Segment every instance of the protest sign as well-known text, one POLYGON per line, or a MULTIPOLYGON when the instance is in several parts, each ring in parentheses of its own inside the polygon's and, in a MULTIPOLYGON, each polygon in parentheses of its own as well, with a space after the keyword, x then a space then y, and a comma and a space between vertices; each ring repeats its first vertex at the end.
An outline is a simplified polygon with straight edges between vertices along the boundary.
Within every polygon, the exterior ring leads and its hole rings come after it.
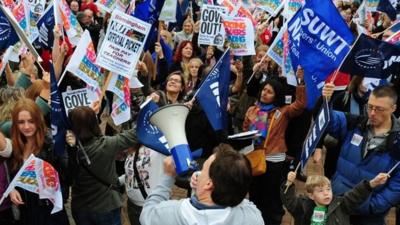
POLYGON ((282 74, 286 77, 287 83, 293 86, 297 86, 297 77, 295 76, 295 72, 292 65, 291 56, 290 58, 289 34, 287 30, 287 26, 285 25, 282 29, 286 30, 284 31, 282 39, 283 43, 283 57, 282 74))
POLYGON ((37 27, 37 23, 40 17, 43 13, 45 9, 46 0, 25 0, 29 9, 27 15, 28 13, 29 18, 29 22, 28 26, 29 30, 29 37, 31 41, 34 41, 39 35, 39 31, 37 27))
POLYGON ((284 4, 284 8, 282 14, 286 19, 290 20, 293 15, 304 5, 305 1, 306 0, 286 0, 284 4))
POLYGON ((200 26, 198 41, 199 44, 210 45, 221 47, 223 46, 225 37, 225 32, 222 21, 223 17, 226 13, 226 8, 224 7, 213 5, 203 5, 201 13, 200 26))
POLYGON ((236 7, 235 6, 230 0, 218 0, 217 3, 222 6, 226 7, 226 9, 227 9, 230 16, 234 16, 235 15, 230 14, 234 12, 236 7))
POLYGON ((174 23, 176 22, 177 0, 165 0, 164 4, 159 17, 159 20, 162 21, 174 23))
MULTIPOLYGON (((127 11, 131 4, 132 1, 133 2, 135 1, 127 0, 116 0, 115 9, 120 11, 123 12, 129 13, 127 11)), ((135 3, 132 3, 133 4, 135 3)))
MULTIPOLYGON (((88 30, 85 30, 80 41, 79 42, 76 49, 71 57, 71 59, 67 66, 65 71, 69 71, 81 79, 90 86, 97 87, 102 86, 104 78, 100 71, 100 67, 95 64, 96 56, 95 49, 88 30)), ((63 75, 58 82, 61 83, 63 75)))
POLYGON ((365 4, 366 10, 367 11, 371 12, 376 11, 379 4, 380 0, 365 0, 365 4))
POLYGON ((90 106, 92 103, 90 95, 88 91, 88 89, 84 88, 80 89, 78 89, 67 91, 62 93, 62 98, 64 103, 65 111, 68 114, 69 111, 79 106, 90 106))
POLYGON ((28 25, 29 17, 28 15, 29 9, 25 8, 27 7, 22 0, 21 2, 17 4, 14 8, 11 9, 14 16, 16 20, 24 32, 25 31, 27 35, 29 31, 28 25))
POLYGON ((128 77, 132 75, 149 32, 151 25, 117 10, 115 10, 112 14, 105 38, 99 52, 96 62, 96 64, 112 72, 128 77))
POLYGON ((268 12, 270 15, 274 16, 278 15, 277 14, 282 8, 284 4, 284 0, 256 0, 258 7, 268 12))
POLYGON ((27 2, 30 6, 30 11, 33 13, 41 15, 44 11, 46 3, 46 0, 26 0, 27 2))
POLYGON ((108 13, 110 13, 115 9, 116 5, 116 0, 97 0, 95 4, 101 9, 107 12, 108 13))
POLYGON ((56 24, 62 23, 64 30, 68 37, 70 42, 73 46, 76 46, 79 41, 80 41, 83 30, 78 21, 76 17, 72 12, 66 0, 54 0, 54 6, 55 8, 54 15, 56 22, 56 24))
POLYGON ((230 48, 234 55, 239 56, 251 55, 255 55, 254 40, 254 28, 252 23, 250 19, 242 17, 236 17, 234 18, 228 18, 223 21, 227 38, 230 43, 230 48))
POLYGON ((282 27, 282 28, 274 40, 274 41, 269 48, 267 52, 267 55, 272 59, 281 67, 283 66, 283 47, 284 49, 283 36, 284 32, 287 32, 286 26, 284 27, 282 27))
POLYGON ((121 75, 111 73, 109 76, 111 76, 107 89, 115 94, 112 106, 111 116, 115 124, 115 125, 119 125, 127 121, 131 118, 131 112, 130 107, 131 103, 130 92, 130 80, 127 78, 121 75))

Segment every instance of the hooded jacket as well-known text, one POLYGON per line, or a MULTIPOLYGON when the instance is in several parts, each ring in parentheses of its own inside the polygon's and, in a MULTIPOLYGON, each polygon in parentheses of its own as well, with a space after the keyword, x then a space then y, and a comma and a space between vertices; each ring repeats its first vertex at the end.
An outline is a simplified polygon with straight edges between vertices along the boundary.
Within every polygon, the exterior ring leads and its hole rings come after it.
POLYGON ((140 218, 141 225, 192 225, 241 225, 246 224, 259 225, 263 225, 264 223, 260 212, 253 203, 245 199, 238 205, 234 207, 216 208, 198 209, 193 206, 189 198, 178 200, 169 200, 170 198, 171 189, 174 183, 174 179, 170 176, 164 175, 161 179, 161 183, 157 185, 153 191, 146 200, 140 218))

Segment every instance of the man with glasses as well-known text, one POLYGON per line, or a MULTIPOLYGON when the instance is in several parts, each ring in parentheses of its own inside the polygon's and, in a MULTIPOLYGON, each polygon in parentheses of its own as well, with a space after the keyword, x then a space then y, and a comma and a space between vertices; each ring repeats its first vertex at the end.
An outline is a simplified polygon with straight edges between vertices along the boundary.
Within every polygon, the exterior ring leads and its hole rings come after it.
MULTIPOLYGON (((390 85, 384 85, 373 90, 369 98, 367 105, 368 117, 350 115, 337 111, 331 111, 331 119, 327 131, 332 136, 338 139, 342 145, 336 171, 332 179, 332 187, 334 195, 341 195, 353 188, 356 184, 365 179, 371 179, 379 173, 390 173, 390 178, 386 184, 374 190, 371 196, 357 211, 359 215, 351 217, 351 223, 354 225, 381 225, 385 224, 384 218, 390 208, 400 202, 400 166, 393 169, 399 160, 400 150, 400 124, 393 114, 396 109, 397 95, 395 90, 390 85)), ((329 83, 325 85, 322 92, 323 96, 329 99, 332 96, 335 86, 329 83)))

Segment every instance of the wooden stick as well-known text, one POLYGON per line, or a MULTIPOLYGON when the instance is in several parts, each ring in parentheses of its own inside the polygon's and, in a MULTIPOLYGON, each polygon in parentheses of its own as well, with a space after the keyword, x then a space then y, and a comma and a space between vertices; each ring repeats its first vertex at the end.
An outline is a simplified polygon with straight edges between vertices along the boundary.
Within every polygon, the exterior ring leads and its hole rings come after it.
MULTIPOLYGON (((292 184, 292 182, 289 182, 284 192, 284 194, 286 194, 289 188, 292 184)), ((300 167, 301 163, 299 162, 294 172, 296 173, 297 176, 297 172, 300 167)))
MULTIPOLYGON (((247 82, 248 85, 257 71, 258 73, 259 68, 258 66, 257 70, 253 71, 252 75, 250 77, 247 82)), ((262 58, 259 63, 262 64, 265 59, 267 55, 267 52, 269 51, 267 51, 262 58)))
POLYGON ((99 99, 100 105, 102 101, 102 100, 104 97, 106 91, 108 87, 111 77, 111 75, 112 75, 110 71, 106 70, 105 69, 104 77, 105 75, 105 80, 104 85, 102 89, 101 95, 99 99))
MULTIPOLYGON (((159 21, 158 27, 157 42, 160 42, 160 33, 162 26, 162 21, 159 21)), ((157 69, 158 63, 158 55, 156 54, 155 65, 157 69)), ((152 80, 155 81, 157 76, 157 71, 156 69, 156 73, 153 74, 152 80)))

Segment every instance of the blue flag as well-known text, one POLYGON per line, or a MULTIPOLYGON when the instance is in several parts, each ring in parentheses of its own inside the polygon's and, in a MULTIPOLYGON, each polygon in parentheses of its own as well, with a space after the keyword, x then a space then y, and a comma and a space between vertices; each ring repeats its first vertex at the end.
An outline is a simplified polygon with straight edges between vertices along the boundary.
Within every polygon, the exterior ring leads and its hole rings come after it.
POLYGON ((297 66, 301 65, 305 72, 305 79, 307 91, 307 108, 313 108, 316 100, 321 94, 322 85, 328 75, 338 68, 340 64, 350 49, 350 45, 353 43, 354 39, 353 35, 345 22, 337 10, 332 1, 327 1, 309 0, 293 17, 289 22, 288 26, 290 53, 293 67, 296 72, 297 66))
POLYGON ((2 52, 6 50, 9 47, 15 44, 19 41, 19 38, 17 33, 2 10, 0 10, 0 52, 2 52))
POLYGON ((304 142, 300 161, 301 163, 301 167, 303 170, 305 166, 308 159, 313 153, 314 152, 317 145, 328 125, 330 120, 330 106, 328 102, 329 101, 324 100, 320 110, 312 125, 304 142))
POLYGON ((227 128, 227 107, 229 91, 230 77, 230 51, 228 48, 211 70, 206 78, 203 82, 195 95, 196 99, 198 100, 204 111, 210 123, 215 131, 223 129, 226 130, 227 128))
MULTIPOLYGON (((167 65, 171 65, 173 62, 173 52, 170 46, 166 43, 165 42, 161 36, 160 39, 160 43, 163 53, 164 57, 166 61, 167 65)), ((153 52, 152 56, 154 62, 157 56, 157 53, 155 52, 153 52)), ((160 74, 158 64, 157 66, 157 74, 160 74)))
POLYGON ((39 31, 39 37, 37 38, 35 42, 40 46, 45 49, 51 50, 54 40, 54 36, 53 31, 55 24, 53 5, 54 4, 52 4, 48 6, 46 10, 38 21, 37 23, 37 27, 39 31))
POLYGON ((157 38, 158 23, 158 19, 165 1, 166 0, 145 0, 135 5, 135 9, 132 15, 133 16, 150 24, 151 24, 151 28, 147 39, 143 49, 144 52, 148 50, 151 45, 153 45, 157 38))
POLYGON ((166 155, 170 155, 170 153, 167 141, 165 137, 162 133, 156 126, 152 125, 150 121, 150 117, 154 111, 158 109, 157 104, 150 100, 142 104, 141 109, 139 112, 137 122, 136 130, 137 136, 140 142, 144 145, 162 154, 166 155))
POLYGON ((341 70, 343 72, 349 73, 354 75, 358 75, 366 77, 385 79, 392 75, 397 74, 400 66, 400 48, 397 46, 380 40, 374 39, 363 34, 361 34, 350 52, 343 63, 341 70))
POLYGON ((392 4, 391 4, 390 0, 380 0, 378 5, 377 8, 378 11, 385 12, 389 17, 392 21, 396 20, 396 10, 392 4))
POLYGON ((70 127, 62 100, 58 89, 57 82, 53 66, 54 65, 50 64, 50 75, 51 85, 50 84, 51 91, 51 124, 54 146, 54 151, 56 155, 60 156, 65 154, 65 146, 66 142, 65 138, 67 129, 70 127))

